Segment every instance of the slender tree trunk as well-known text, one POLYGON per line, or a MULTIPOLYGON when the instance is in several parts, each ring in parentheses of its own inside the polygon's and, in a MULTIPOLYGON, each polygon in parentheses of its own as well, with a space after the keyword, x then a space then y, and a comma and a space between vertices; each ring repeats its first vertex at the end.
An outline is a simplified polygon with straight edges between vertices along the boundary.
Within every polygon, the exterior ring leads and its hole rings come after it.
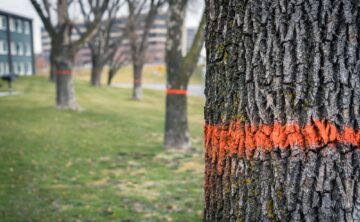
POLYGON ((191 146, 189 136, 187 114, 187 91, 189 80, 196 67, 197 63, 204 40, 204 25, 205 21, 203 17, 200 23, 191 48, 184 58, 181 51, 182 31, 185 18, 185 12, 188 1, 183 1, 169 0, 169 17, 167 38, 166 57, 167 79, 165 128, 164 141, 164 146, 168 149, 189 149, 191 146))
POLYGON ((112 82, 114 75, 115 77, 116 71, 114 68, 110 67, 109 66, 108 76, 107 85, 110 86, 112 82))
POLYGON ((104 64, 99 60, 101 60, 100 55, 96 55, 98 54, 93 50, 92 53, 92 64, 91 75, 90 84, 95 87, 100 87, 101 85, 101 76, 104 64))
POLYGON ((207 25, 206 30, 207 65, 206 83, 205 130, 205 206, 204 221, 348 221, 360 222, 360 88, 359 35, 360 28, 359 5, 357 1, 347 0, 310 0, 302 1, 244 0, 224 1, 206 0, 207 25))
POLYGON ((56 104, 57 108, 64 109, 68 109, 77 110, 80 108, 77 103, 76 100, 72 74, 73 62, 72 54, 66 50, 66 47, 63 47, 59 54, 54 55, 55 66, 56 70, 56 104))
POLYGON ((127 1, 128 5, 129 14, 127 24, 127 34, 129 41, 131 57, 133 65, 134 84, 133 89, 133 100, 141 100, 143 96, 142 93, 142 75, 143 67, 145 63, 145 56, 148 46, 148 38, 150 33, 151 27, 153 24, 159 9, 167 1, 159 0, 153 0, 151 1, 143 1, 145 2, 149 2, 148 6, 148 10, 145 15, 143 22, 141 16, 139 16, 143 11, 145 7, 140 1, 127 1), (138 32, 138 24, 141 24, 142 33, 140 35, 138 32))
POLYGON ((133 67, 134 78, 133 87, 133 99, 136 100, 142 100, 143 96, 142 91, 142 78, 143 64, 136 64, 136 62, 134 62, 133 67))
POLYGON ((168 92, 172 89, 167 89, 166 102, 165 130, 164 141, 164 145, 166 149, 180 149, 184 150, 189 149, 191 145, 189 137, 188 125, 187 112, 187 96, 186 94, 187 84, 184 84, 176 88, 178 88, 182 90, 175 90, 171 93, 168 92))
POLYGON ((103 68, 102 66, 98 65, 94 67, 93 67, 91 71, 91 85, 96 87, 100 87, 101 85, 101 76, 103 68))
POLYGON ((56 74, 55 63, 53 56, 54 51, 53 53, 52 51, 54 50, 51 50, 50 59, 50 66, 49 81, 51 82, 55 82, 56 78, 56 74))
POLYGON ((187 73, 184 73, 183 65, 183 58, 181 49, 182 33, 182 29, 185 17, 185 12, 187 1, 170 1, 170 12, 168 28, 166 54, 167 81, 166 102, 165 130, 164 137, 164 145, 166 149, 189 149, 191 146, 189 138, 187 114, 187 97, 186 93, 188 82, 188 77, 187 73))

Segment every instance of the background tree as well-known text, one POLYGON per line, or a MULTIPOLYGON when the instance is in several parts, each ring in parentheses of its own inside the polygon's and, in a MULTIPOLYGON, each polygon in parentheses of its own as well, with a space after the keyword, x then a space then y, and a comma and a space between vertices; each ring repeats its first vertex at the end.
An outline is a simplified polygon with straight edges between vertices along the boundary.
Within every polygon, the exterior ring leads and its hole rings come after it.
MULTIPOLYGON (((50 61, 50 66, 49 81, 51 82, 55 82, 56 80, 55 64, 52 54, 53 56, 52 50, 51 50, 53 47, 50 48, 50 58, 48 59, 50 59, 49 63, 50 61)), ((52 39, 50 43, 51 45, 53 44, 52 39)))
POLYGON ((117 73, 119 69, 129 62, 130 59, 128 58, 127 53, 120 52, 116 52, 111 59, 111 60, 109 64, 108 76, 107 85, 110 86, 112 82, 113 78, 117 73))
POLYGON ((359 147, 360 101, 360 56, 359 38, 360 24, 358 2, 350 0, 336 1, 315 0, 299 1, 245 0, 227 1, 206 0, 206 31, 207 65, 206 83, 205 132, 206 155, 205 192, 206 205, 204 221, 360 221, 360 151, 359 147))
MULTIPOLYGON (((118 47, 120 46, 125 35, 125 30, 122 30, 122 34, 119 36, 110 36, 115 27, 118 14, 118 12, 123 2, 119 0, 113 0, 108 6, 105 15, 106 16, 100 26, 97 33, 88 44, 91 51, 91 59, 92 63, 91 76, 90 82, 92 86, 100 87, 101 83, 101 76, 103 69, 106 64, 109 64, 114 55, 117 51, 118 47)), ((85 19, 85 23, 87 27, 90 27, 92 22, 91 15, 86 10, 85 6, 81 0, 80 2, 80 6, 82 14, 85 19)), ((78 31, 81 33, 81 30, 78 31)))
MULTIPOLYGON (((42 1, 42 7, 44 10, 44 14, 48 17, 50 21, 56 19, 52 17, 54 16, 52 12, 52 11, 56 10, 56 2, 45 0, 46 1, 42 1)), ((53 54, 52 49, 57 47, 51 47, 50 50, 50 60, 49 81, 51 82, 55 82, 56 76, 55 64, 54 59, 52 55, 53 54)), ((54 44, 56 43, 51 40, 50 45, 54 44)), ((39 6, 41 5, 38 2, 39 6)), ((69 4, 71 3, 70 1, 69 4)), ((55 23, 54 25, 56 25, 55 23)))
POLYGON ((166 98, 166 112, 165 123, 164 146, 167 148, 186 149, 190 148, 190 144, 188 128, 187 111, 187 97, 186 93, 190 77, 193 73, 196 67, 204 41, 204 34, 205 16, 202 17, 196 34, 189 52, 183 57, 181 48, 183 33, 183 28, 185 17, 186 7, 189 1, 185 0, 181 1, 169 0, 169 17, 166 50, 167 83, 166 84, 167 89, 166 98))
POLYGON ((150 5, 147 0, 127 0, 128 6, 128 12, 129 12, 127 24, 130 47, 131 56, 133 69, 134 82, 133 91, 133 99, 138 100, 142 100, 142 87, 141 89, 143 67, 145 63, 145 57, 148 45, 148 42, 147 42, 150 30, 157 15, 160 7, 163 6, 166 0, 150 0, 150 5), (139 27, 141 27, 142 32, 139 32, 139 27))
POLYGON ((42 5, 36 0, 31 0, 32 4, 39 15, 51 39, 51 56, 55 67, 56 79, 56 104, 58 108, 67 108, 75 110, 79 108, 75 96, 75 91, 73 85, 72 71, 73 63, 73 56, 80 46, 89 41, 97 31, 99 23, 105 10, 106 10, 109 0, 88 0, 89 8, 88 14, 91 14, 93 19, 90 26, 89 25, 84 33, 76 40, 71 40, 72 32, 75 25, 71 19, 69 13, 69 7, 73 2, 73 0, 58 0, 56 9, 57 17, 56 19, 57 23, 56 25, 53 24, 50 12, 48 1, 44 0, 42 5))

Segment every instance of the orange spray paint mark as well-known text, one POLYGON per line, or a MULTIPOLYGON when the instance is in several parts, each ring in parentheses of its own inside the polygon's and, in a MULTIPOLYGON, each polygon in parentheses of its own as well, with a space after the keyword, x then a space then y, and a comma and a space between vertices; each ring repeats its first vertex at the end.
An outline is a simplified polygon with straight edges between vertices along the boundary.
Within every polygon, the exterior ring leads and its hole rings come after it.
POLYGON ((310 124, 306 124, 304 128, 303 127, 303 132, 305 139, 306 146, 307 146, 311 149, 321 146, 320 145, 321 138, 318 135, 316 131, 316 129, 314 125, 310 124))
POLYGON ((300 126, 297 124, 286 124, 285 127, 285 133, 287 137, 286 143, 284 148, 291 146, 297 146, 303 148, 305 147, 304 139, 303 135, 300 130, 300 126))
POLYGON ((136 84, 141 84, 142 82, 142 80, 140 79, 134 79, 133 83, 136 84))
POLYGON ((166 94, 174 94, 181 95, 185 95, 187 94, 187 90, 177 89, 168 88, 167 90, 166 88, 166 94))
POLYGON ((343 129, 343 133, 341 134, 339 138, 340 142, 346 143, 350 144, 354 146, 358 146, 360 141, 358 140, 356 134, 360 133, 358 132, 356 133, 354 129, 350 127, 346 126, 343 129))
POLYGON ((229 135, 230 139, 229 144, 229 152, 233 155, 238 153, 237 147, 238 147, 240 141, 240 137, 244 134, 243 133, 241 129, 241 125, 240 122, 236 121, 238 122, 231 122, 234 124, 229 127, 229 135))
POLYGON ((270 137, 272 130, 272 128, 268 125, 260 125, 258 130, 255 135, 255 142, 258 147, 267 150, 271 150, 271 149, 273 146, 273 142, 272 142, 270 137))
POLYGON ((334 124, 324 120, 314 120, 313 123, 309 123, 302 127, 296 123, 283 124, 276 122, 273 124, 261 124, 257 125, 244 123, 239 120, 230 122, 228 126, 224 124, 220 124, 216 125, 206 124, 204 128, 205 134, 205 138, 206 156, 212 159, 213 164, 217 163, 217 170, 221 173, 226 156, 233 155, 251 157, 256 149, 261 149, 265 151, 270 151, 274 148, 287 149, 294 147, 305 149, 317 149, 327 145, 333 145, 336 143, 350 144, 359 150, 360 140, 360 130, 357 131, 349 126, 343 126, 339 131, 334 124))
POLYGON ((286 143, 287 139, 285 132, 285 127, 279 123, 275 122, 273 128, 273 130, 270 137, 273 142, 273 146, 281 148, 286 147, 286 143))
POLYGON ((56 70, 56 74, 59 75, 71 75, 71 70, 56 70))

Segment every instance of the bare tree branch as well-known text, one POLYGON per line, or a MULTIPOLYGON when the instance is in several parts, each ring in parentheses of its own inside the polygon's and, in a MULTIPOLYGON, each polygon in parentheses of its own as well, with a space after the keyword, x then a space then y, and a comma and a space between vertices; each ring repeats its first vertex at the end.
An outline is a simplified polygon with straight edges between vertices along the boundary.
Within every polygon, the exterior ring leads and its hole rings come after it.
MULTIPOLYGON (((46 29, 50 36, 55 36, 56 34, 56 32, 51 22, 51 18, 46 16, 43 11, 39 3, 35 0, 31 0, 31 2, 33 6, 37 12, 41 19, 46 29)), ((48 11, 50 11, 49 9, 48 11)), ((49 17, 49 14, 48 15, 49 17)))
POLYGON ((48 0, 43 0, 43 2, 44 8, 47 14, 46 15, 49 19, 50 24, 51 22, 51 15, 50 8, 50 4, 48 0))
MULTIPOLYGON (((86 32, 83 33, 81 37, 72 44, 73 46, 73 47, 77 48, 85 42, 89 41, 96 33, 99 27, 100 22, 103 15, 106 10, 109 3, 109 0, 104 0, 101 6, 98 10, 94 15, 94 19, 92 23, 88 26, 86 32)), ((98 4, 100 3, 95 3, 98 4)), ((98 1, 100 0, 96 0, 98 1)))
POLYGON ((151 0, 148 11, 144 17, 140 15, 144 12, 147 1, 143 0, 144 1, 136 0, 127 0, 129 13, 128 20, 128 31, 133 62, 143 63, 142 59, 146 50, 147 46, 147 42, 150 30, 151 27, 155 19, 157 14, 160 7, 163 6, 166 0, 151 0), (144 23, 143 31, 140 37, 137 32, 136 27, 140 27, 139 26, 141 22, 145 22, 144 23), (140 42, 138 41, 141 37, 140 42))
POLYGON ((73 0, 68 0, 67 3, 69 5, 70 5, 75 1, 73 0))
POLYGON ((84 5, 83 0, 79 0, 79 3, 80 9, 82 13, 82 15, 83 15, 86 22, 90 22, 90 13, 87 13, 84 5))
POLYGON ((184 60, 184 66, 188 69, 186 73, 187 73, 189 77, 193 74, 193 70, 195 66, 190 64, 192 64, 198 60, 205 38, 205 22, 206 20, 204 12, 203 14, 197 30, 196 34, 192 43, 192 45, 189 51, 185 57, 184 60))
MULTIPOLYGON (((106 21, 102 22, 102 24, 99 29, 100 29, 97 34, 93 39, 93 40, 89 42, 89 45, 93 53, 102 54, 101 59, 101 63, 103 63, 109 60, 109 59, 113 53, 119 47, 122 42, 123 38, 123 36, 118 37, 116 41, 112 41, 111 34, 114 25, 116 20, 116 15, 122 5, 120 0, 113 0, 112 3, 108 7, 107 13, 107 17, 106 21)), ((90 24, 90 20, 86 20, 86 25, 90 24)))
POLYGON ((165 3, 165 0, 158 0, 156 3, 155 0, 151 0, 151 3, 149 11, 145 19, 145 23, 143 35, 142 40, 140 44, 139 51, 141 52, 145 50, 146 48, 147 41, 150 30, 151 27, 160 7, 165 3))

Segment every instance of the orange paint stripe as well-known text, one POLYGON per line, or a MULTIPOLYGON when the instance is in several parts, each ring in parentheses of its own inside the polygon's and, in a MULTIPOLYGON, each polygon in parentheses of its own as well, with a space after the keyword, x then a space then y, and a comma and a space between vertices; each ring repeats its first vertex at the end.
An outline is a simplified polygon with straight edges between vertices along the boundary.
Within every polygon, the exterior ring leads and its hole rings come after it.
POLYGON ((172 94, 185 95, 187 94, 187 90, 177 89, 173 89, 169 88, 167 89, 166 90, 166 94, 172 94))
POLYGON ((73 71, 69 70, 56 70, 56 74, 61 75, 71 75, 71 72, 73 71))
POLYGON ((213 163, 218 162, 218 170, 221 172, 223 161, 226 155, 234 155, 251 157, 256 149, 260 149, 266 151, 271 151, 273 148, 288 149, 292 147, 298 147, 304 149, 318 149, 328 144, 342 143, 352 145, 358 149, 360 146, 360 130, 357 131, 349 126, 343 126, 339 131, 334 124, 324 120, 314 120, 312 124, 310 123, 302 127, 298 123, 283 124, 276 122, 272 124, 249 125, 239 121, 232 121, 228 126, 224 124, 214 125, 206 124, 204 128, 205 144, 206 149, 205 153, 206 157, 211 157, 213 163))

